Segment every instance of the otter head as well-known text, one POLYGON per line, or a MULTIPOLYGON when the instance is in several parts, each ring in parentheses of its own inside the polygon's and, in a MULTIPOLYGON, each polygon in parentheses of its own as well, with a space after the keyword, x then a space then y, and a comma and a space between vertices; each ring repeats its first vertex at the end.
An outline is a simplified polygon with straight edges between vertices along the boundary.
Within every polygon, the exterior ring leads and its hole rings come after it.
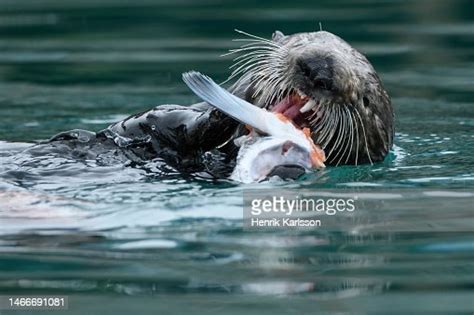
POLYGON ((320 144, 326 153, 328 165, 372 163, 383 159, 391 148, 393 137, 393 111, 389 97, 370 62, 360 53, 339 37, 326 31, 285 35, 278 31, 274 33, 271 40, 238 31, 247 36, 242 47, 230 51, 231 54, 237 54, 230 79, 239 77, 231 89, 233 93, 256 105, 272 111, 282 113, 300 127, 309 127, 314 142, 320 144))

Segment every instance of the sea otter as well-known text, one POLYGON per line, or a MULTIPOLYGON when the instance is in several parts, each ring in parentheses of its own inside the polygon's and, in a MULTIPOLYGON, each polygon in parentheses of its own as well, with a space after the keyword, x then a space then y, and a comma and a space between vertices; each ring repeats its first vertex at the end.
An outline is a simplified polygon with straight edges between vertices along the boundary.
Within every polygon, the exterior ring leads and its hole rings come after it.
MULTIPOLYGON (((323 31, 285 35, 277 30, 270 40, 239 31, 246 37, 241 48, 229 51, 236 55, 229 80, 237 79, 228 89, 232 94, 255 105, 286 116, 301 128, 310 128, 312 138, 326 153, 326 165, 362 164, 382 161, 392 146, 394 134, 394 114, 390 99, 374 69, 366 57, 336 35, 323 31)), ((136 161, 144 161, 159 158, 182 172, 209 171, 214 174, 230 172, 238 151, 232 140, 247 132, 240 123, 205 103, 199 103, 190 106, 162 105, 145 112, 133 115, 97 133, 75 130, 62 133, 50 139, 49 143, 76 150, 81 147, 94 148, 101 152, 115 146, 126 157, 136 161)), ((87 152, 88 156, 95 153, 87 152)))

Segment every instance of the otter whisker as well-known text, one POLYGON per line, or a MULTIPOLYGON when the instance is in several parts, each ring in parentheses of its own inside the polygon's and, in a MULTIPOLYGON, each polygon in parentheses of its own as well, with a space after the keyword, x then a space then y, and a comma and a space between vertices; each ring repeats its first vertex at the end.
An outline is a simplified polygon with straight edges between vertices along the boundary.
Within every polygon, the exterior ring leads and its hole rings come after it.
MULTIPOLYGON (((255 51, 238 57, 234 59, 234 64, 229 67, 230 69, 239 67, 242 65, 249 65, 254 66, 257 64, 261 64, 265 63, 267 64, 273 59, 270 53, 261 51, 255 51)), ((249 67, 250 70, 253 67, 249 67)))
MULTIPOLYGON (((275 51, 285 48, 281 46, 271 43, 259 41, 252 41, 254 42, 246 43, 237 48, 233 48, 228 51, 239 51, 251 49, 255 49, 260 48, 268 50, 275 50, 275 51)), ((238 41, 240 40, 235 40, 238 41)))
POLYGON ((234 64, 229 67, 232 71, 230 75, 224 83, 228 82, 241 74, 243 76, 235 83, 238 87, 242 82, 249 81, 253 84, 255 88, 253 98, 260 94, 260 100, 264 100, 265 103, 275 98, 281 97, 284 93, 282 90, 285 75, 284 70, 286 67, 283 61, 286 59, 288 51, 281 46, 270 40, 266 39, 238 30, 235 31, 251 38, 249 39, 239 39, 234 41, 242 41, 247 43, 236 49, 232 49, 227 53, 222 56, 227 56, 231 54, 244 53, 233 59, 234 64))
MULTIPOLYGON (((313 112, 309 117, 308 119, 310 123, 310 125, 314 125, 318 120, 322 119, 320 115, 324 110, 325 109, 322 103, 319 103, 317 107, 313 108, 313 112)), ((321 126, 317 125, 314 130, 316 130, 321 126)))
MULTIPOLYGON (((348 137, 344 137, 344 145, 345 146, 341 147, 341 154, 336 165, 339 165, 342 160, 347 154, 346 155, 348 148, 349 150, 351 146, 353 133, 352 126, 350 118, 350 116, 348 113, 347 105, 345 103, 342 107, 342 109, 344 114, 344 118, 347 130, 346 131, 348 137)), ((349 151, 350 154, 350 149, 349 151)))
POLYGON ((262 59, 266 57, 268 57, 271 55, 267 52, 266 52, 258 50, 259 51, 254 51, 250 53, 242 55, 239 56, 233 59, 234 63, 233 67, 235 67, 235 63, 236 64, 243 62, 245 60, 253 59, 256 60, 262 59))
MULTIPOLYGON (((274 93, 270 94, 272 96, 268 98, 268 102, 274 102, 281 101, 281 100, 289 95, 289 93, 286 89, 278 88, 280 89, 276 89, 274 93)), ((282 84, 283 83, 279 83, 280 87, 282 84)))
POLYGON ((275 43, 270 41, 270 42, 259 40, 243 38, 240 38, 236 39, 232 39, 233 42, 248 42, 248 44, 241 45, 243 46, 259 44, 265 44, 276 48, 283 47, 275 43))
POLYGON ((272 76, 268 81, 268 91, 270 91, 270 93, 267 93, 267 94, 264 99, 264 104, 269 104, 270 100, 272 100, 276 96, 279 91, 277 88, 281 81, 281 76, 272 76))
MULTIPOLYGON (((266 79, 267 87, 268 87, 267 91, 263 92, 261 96, 260 96, 263 101, 264 104, 266 104, 268 98, 275 93, 272 92, 275 87, 275 83, 277 83, 278 78, 276 77, 270 77, 266 79)), ((257 94, 260 93, 261 89, 256 90, 258 91, 257 94)), ((263 77, 262 75, 262 79, 264 79, 263 77)))
POLYGON ((259 40, 273 45, 277 45, 278 46, 276 43, 271 40, 269 40, 265 38, 254 35, 247 32, 236 29, 234 29, 236 32, 247 36, 257 40, 259 40))
POLYGON ((333 137, 336 127, 338 123, 338 117, 333 106, 328 106, 328 112, 323 115, 324 120, 320 123, 323 127, 321 131, 321 140, 320 144, 324 150, 328 146, 333 137))
POLYGON ((357 167, 358 163, 359 147, 360 140, 359 135, 359 128, 357 123, 353 114, 351 114, 351 115, 353 119, 356 130, 356 145, 357 143, 356 151, 355 164, 357 167))
POLYGON ((345 113, 344 116, 348 126, 348 133, 349 137, 346 139, 348 140, 344 142, 344 150, 338 161, 335 165, 339 165, 345 155, 346 159, 344 163, 346 164, 350 156, 353 144, 353 138, 354 134, 351 116, 350 112, 347 106, 348 105, 343 105, 343 109, 345 113))
POLYGON ((259 93, 265 88, 267 91, 271 92, 266 85, 262 84, 260 84, 264 81, 268 82, 272 77, 277 76, 278 73, 274 73, 276 72, 271 70, 273 69, 265 68, 265 64, 260 67, 262 69, 254 68, 252 71, 256 77, 258 73, 259 78, 257 80, 253 80, 255 84, 256 88, 254 95, 255 96, 259 93))
MULTIPOLYGON (((238 56, 232 60, 235 62, 238 62, 242 60, 246 60, 254 58, 258 60, 258 59, 269 58, 273 58, 274 53, 270 51, 267 51, 259 49, 257 50, 251 51, 242 55, 238 56)), ((265 61, 270 62, 270 60, 264 59, 265 61)))
POLYGON ((342 128, 341 116, 340 111, 340 107, 338 106, 333 106, 334 112, 335 123, 332 124, 335 125, 331 127, 330 136, 328 136, 331 141, 333 141, 333 145, 331 149, 327 154, 326 156, 328 161, 329 161, 333 160, 331 158, 332 154, 337 147, 338 143, 340 142, 340 138, 342 133, 340 132, 334 137, 334 133, 340 128, 342 128))
POLYGON ((227 56, 232 54, 243 53, 243 54, 236 57, 235 58, 234 60, 236 60, 259 52, 264 54, 269 55, 273 53, 274 51, 273 49, 269 49, 265 47, 251 47, 253 48, 234 50, 236 51, 231 51, 227 54, 221 56, 227 56))
POLYGON ((363 121, 359 112, 357 108, 354 107, 356 113, 360 121, 364 138, 366 152, 371 165, 373 165, 373 164, 368 148, 368 144, 365 129, 363 121))
POLYGON ((235 66, 239 66, 236 68, 232 70, 235 72, 246 72, 261 65, 266 65, 266 61, 264 60, 258 61, 251 60, 235 66))
MULTIPOLYGON (((343 145, 343 142, 346 130, 346 126, 343 113, 342 114, 341 106, 337 106, 337 112, 339 123, 340 128, 343 130, 339 132, 333 147, 329 153, 327 157, 330 158, 333 152, 336 153, 340 151, 343 145), (336 152, 335 149, 339 149, 336 152)), ((336 154, 330 161, 334 161, 337 156, 336 154)))
MULTIPOLYGON (((335 139, 334 140, 335 133, 338 128, 340 125, 340 117, 338 109, 338 107, 332 106, 333 110, 334 114, 333 113, 334 121, 333 123, 332 123, 330 131, 328 135, 328 139, 332 139, 332 141, 337 142, 339 135, 340 134, 337 135, 335 139)), ((328 158, 331 154, 331 153, 330 151, 328 154, 328 158)), ((332 151, 334 149, 334 145, 333 147, 332 151)))
POLYGON ((329 131, 328 124, 327 120, 328 122, 332 117, 332 112, 330 108, 326 109, 324 105, 320 105, 319 111, 314 113, 317 114, 321 114, 321 116, 317 117, 310 122, 311 125, 316 125, 314 132, 318 137, 318 141, 317 142, 324 148, 323 140, 324 141, 326 137, 326 135, 329 131))
POLYGON ((266 70, 268 67, 268 63, 269 61, 265 59, 260 60, 257 58, 251 58, 248 60, 244 59, 236 63, 229 68, 235 68, 232 74, 237 73, 252 71, 252 72, 256 73, 259 66, 261 66, 262 70, 266 70))
POLYGON ((345 108, 348 114, 348 118, 350 121, 350 146, 346 159, 344 163, 347 164, 347 162, 348 162, 352 152, 354 139, 355 135, 354 134, 354 123, 351 110, 346 106, 345 108))
POLYGON ((252 39, 243 38, 239 38, 237 39, 232 39, 233 42, 246 42, 249 44, 244 44, 243 46, 247 45, 264 44, 274 47, 281 47, 280 45, 276 43, 271 41, 267 41, 252 39))
POLYGON ((247 52, 246 54, 259 50, 260 51, 269 52, 267 53, 272 52, 278 50, 274 47, 266 46, 251 46, 247 47, 243 47, 236 49, 232 49, 227 52, 227 53, 220 55, 223 57, 238 53, 247 52))
POLYGON ((259 74, 259 72, 264 73, 267 75, 272 76, 274 76, 278 74, 282 74, 282 72, 277 69, 275 69, 264 62, 262 63, 259 62, 254 64, 257 65, 253 67, 249 67, 249 71, 251 68, 251 72, 255 75, 259 74))
MULTIPOLYGON (((348 129, 347 123, 347 119, 346 115, 344 111, 344 106, 340 106, 339 109, 341 120, 342 131, 341 132, 338 136, 340 143, 337 143, 339 144, 334 146, 338 149, 334 152, 335 154, 332 159, 334 161, 342 152, 343 154, 343 150, 346 146, 347 141, 347 137, 344 136, 346 132, 348 129)), ((336 167, 338 165, 340 160, 336 163, 336 167)))
POLYGON ((255 50, 259 49, 267 51, 278 51, 282 49, 283 48, 279 46, 269 45, 268 43, 262 42, 252 42, 254 43, 245 44, 238 48, 235 48, 229 49, 229 51, 222 56, 227 56, 232 54, 246 52, 255 50))
MULTIPOLYGON (((335 133, 338 125, 339 123, 339 118, 335 109, 332 109, 331 112, 331 120, 329 121, 330 123, 327 128, 326 140, 325 142, 324 149, 328 146, 333 139, 335 133)), ((335 107, 330 107, 333 108, 335 107)))
POLYGON ((332 128, 335 123, 336 119, 334 117, 333 111, 332 107, 328 107, 323 113, 322 111, 322 118, 320 122, 320 124, 321 128, 319 132, 320 134, 320 140, 318 141, 323 149, 325 149, 329 143, 330 139, 329 135, 332 128))
MULTIPOLYGON (((260 98, 261 101, 265 102, 268 97, 274 94, 272 93, 274 92, 269 92, 263 91, 263 85, 260 85, 258 89, 257 89, 253 95, 253 97, 257 97, 262 91, 262 93, 259 98, 260 98)), ((265 79, 263 78, 256 83, 259 83, 261 82, 265 79)))
POLYGON ((265 60, 260 62, 249 65, 245 64, 234 70, 231 74, 232 78, 242 73, 248 73, 249 75, 255 73, 266 70, 267 69, 265 60))
POLYGON ((287 88, 289 87, 289 84, 282 74, 281 78, 282 77, 283 78, 279 84, 279 89, 275 96, 276 98, 276 100, 280 100, 290 94, 290 92, 291 88, 287 88))
POLYGON ((271 75, 269 79, 269 82, 274 84, 270 84, 270 88, 266 90, 269 95, 271 95, 270 99, 276 97, 277 99, 278 100, 288 93, 288 91, 290 88, 283 71, 280 66, 280 69, 271 69, 271 75))
POLYGON ((243 69, 245 72, 260 65, 266 65, 268 61, 264 60, 256 61, 251 60, 239 65, 239 67, 232 71, 240 71, 243 69))

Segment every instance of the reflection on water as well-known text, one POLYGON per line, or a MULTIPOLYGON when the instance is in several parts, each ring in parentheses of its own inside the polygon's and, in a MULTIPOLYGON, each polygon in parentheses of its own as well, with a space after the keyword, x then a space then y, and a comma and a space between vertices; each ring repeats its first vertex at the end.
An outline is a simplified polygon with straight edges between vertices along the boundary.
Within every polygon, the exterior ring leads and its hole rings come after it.
POLYGON ((396 313, 472 312, 473 262, 474 255, 472 218, 474 95, 473 32, 471 2, 467 0, 443 1, 312 1, 255 3, 251 1, 66 1, 1 1, 0 10, 0 291, 18 294, 39 293, 69 293, 71 314, 185 313, 266 313, 351 312, 396 313), (94 161, 80 162, 62 157, 21 153, 36 140, 45 139, 60 131, 75 128, 98 130, 132 113, 165 103, 188 104, 197 100, 180 80, 181 73, 190 69, 201 70, 222 81, 229 73, 230 57, 218 57, 236 45, 234 27, 268 38, 276 28, 286 33, 318 30, 320 21, 324 29, 338 34, 366 54, 380 74, 397 110, 396 148, 386 162, 371 166, 330 168, 296 183, 275 182, 244 186, 229 182, 216 183, 173 176, 164 177, 119 163, 101 167, 94 161), (312 231, 251 232, 242 230, 242 189, 264 190, 277 188, 296 192, 332 190, 356 191, 367 197, 350 226, 312 231))

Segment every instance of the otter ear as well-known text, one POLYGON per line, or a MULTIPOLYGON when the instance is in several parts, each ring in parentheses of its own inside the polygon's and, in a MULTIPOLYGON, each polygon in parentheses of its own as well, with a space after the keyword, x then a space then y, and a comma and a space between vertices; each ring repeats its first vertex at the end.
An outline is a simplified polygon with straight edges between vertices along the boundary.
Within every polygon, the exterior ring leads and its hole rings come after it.
POLYGON ((272 35, 272 40, 276 42, 281 40, 281 39, 286 36, 280 31, 276 30, 272 35))

